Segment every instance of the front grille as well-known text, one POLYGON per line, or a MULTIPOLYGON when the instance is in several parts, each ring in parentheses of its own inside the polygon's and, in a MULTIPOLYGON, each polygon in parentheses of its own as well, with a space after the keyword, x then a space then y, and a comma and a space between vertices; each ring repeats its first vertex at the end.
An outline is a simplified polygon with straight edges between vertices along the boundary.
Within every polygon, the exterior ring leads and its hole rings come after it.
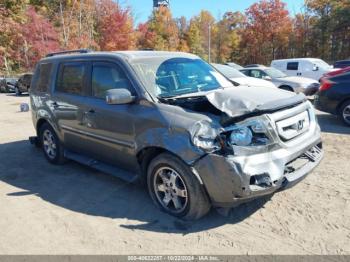
POLYGON ((310 119, 308 111, 304 111, 300 113, 288 118, 281 120, 277 121, 276 124, 279 137, 284 141, 288 141, 293 139, 299 136, 304 133, 309 129, 310 125, 310 119))

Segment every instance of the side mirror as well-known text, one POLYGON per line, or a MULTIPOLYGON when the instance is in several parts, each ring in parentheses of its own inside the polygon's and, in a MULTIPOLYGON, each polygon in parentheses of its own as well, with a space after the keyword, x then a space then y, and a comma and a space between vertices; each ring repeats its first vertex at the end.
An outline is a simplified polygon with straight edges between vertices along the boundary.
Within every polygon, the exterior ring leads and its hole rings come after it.
POLYGON ((134 102, 135 98, 128 89, 111 89, 106 92, 106 103, 112 105, 130 104, 130 103, 134 102))
POLYGON ((270 81, 273 79, 269 76, 263 76, 262 79, 270 81))
POLYGON ((313 67, 313 71, 318 71, 319 69, 319 67, 315 65, 313 67))

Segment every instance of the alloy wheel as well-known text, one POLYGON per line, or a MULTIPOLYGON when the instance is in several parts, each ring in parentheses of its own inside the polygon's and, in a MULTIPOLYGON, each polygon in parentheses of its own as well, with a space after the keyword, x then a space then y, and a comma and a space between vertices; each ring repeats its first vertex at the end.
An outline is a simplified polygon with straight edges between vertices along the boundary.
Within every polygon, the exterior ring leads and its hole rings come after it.
POLYGON ((343 116, 344 121, 348 124, 350 125, 350 105, 347 105, 343 110, 342 114, 343 116))
POLYGON ((153 187, 154 185, 154 192, 159 202, 163 208, 172 213, 179 213, 183 212, 186 208, 188 204, 188 194, 186 186, 183 179, 181 177, 175 170, 169 167, 163 167, 158 169, 154 176, 153 187))
POLYGON ((54 159, 56 157, 57 153, 57 149, 56 140, 54 136, 50 130, 46 129, 43 133, 43 146, 46 154, 50 159, 54 159))

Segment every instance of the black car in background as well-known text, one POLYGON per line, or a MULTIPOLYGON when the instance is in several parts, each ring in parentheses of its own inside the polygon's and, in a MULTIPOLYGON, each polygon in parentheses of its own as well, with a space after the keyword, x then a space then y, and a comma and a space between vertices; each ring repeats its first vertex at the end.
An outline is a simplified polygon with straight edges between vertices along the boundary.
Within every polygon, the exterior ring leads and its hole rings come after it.
POLYGON ((349 67, 350 65, 350 59, 346 60, 336 61, 333 66, 335 68, 342 68, 349 67))
POLYGON ((15 87, 17 83, 18 79, 14 77, 5 77, 0 79, 0 91, 1 93, 5 92, 6 93, 13 92, 15 91, 15 87))
POLYGON ((22 75, 21 75, 16 84, 15 88, 15 92, 17 96, 23 94, 21 93, 29 92, 31 82, 33 73, 27 73, 22 75))
POLYGON ((345 124, 350 126, 350 72, 342 74, 323 79, 320 88, 318 92, 315 96, 315 107, 320 110, 326 112, 336 115, 338 115, 341 117, 345 124))

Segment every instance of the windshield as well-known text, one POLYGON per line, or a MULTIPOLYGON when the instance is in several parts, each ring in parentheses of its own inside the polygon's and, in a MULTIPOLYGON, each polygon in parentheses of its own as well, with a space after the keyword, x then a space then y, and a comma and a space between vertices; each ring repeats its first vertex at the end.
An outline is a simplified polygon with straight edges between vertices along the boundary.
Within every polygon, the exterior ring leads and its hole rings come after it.
POLYGON ((151 94, 161 98, 171 97, 181 95, 200 92, 201 91, 208 91, 226 87, 231 87, 234 85, 222 75, 216 71, 208 64, 198 58, 196 59, 180 57, 172 58, 143 58, 130 63, 147 89, 151 94))
POLYGON ((265 72, 272 78, 281 78, 286 77, 288 76, 281 71, 277 69, 273 68, 268 68, 264 70, 266 71, 265 72))
POLYGON ((327 63, 324 61, 320 59, 315 59, 311 61, 315 64, 313 65, 315 65, 322 69, 328 69, 332 67, 327 63))
POLYGON ((215 68, 225 76, 228 78, 238 78, 247 77, 247 76, 235 69, 230 66, 217 64, 212 64, 215 68))

